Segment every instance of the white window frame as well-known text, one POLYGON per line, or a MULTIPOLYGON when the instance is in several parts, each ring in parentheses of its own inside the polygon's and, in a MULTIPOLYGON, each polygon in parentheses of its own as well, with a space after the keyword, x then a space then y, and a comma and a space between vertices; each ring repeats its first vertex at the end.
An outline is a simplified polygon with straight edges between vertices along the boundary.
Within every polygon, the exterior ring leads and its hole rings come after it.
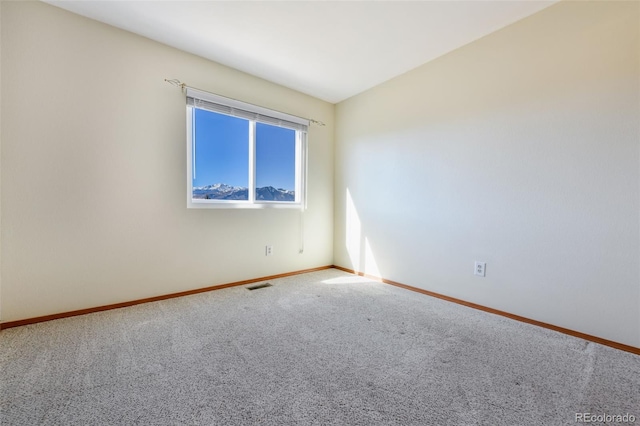
POLYGON ((308 120, 295 116, 276 111, 191 88, 187 88, 187 96, 188 104, 186 108, 187 138, 187 208, 292 208, 305 210, 306 206, 307 138, 308 120), (249 153, 248 200, 231 200, 193 199, 193 166, 195 159, 195 148, 194 129, 195 115, 193 111, 198 108, 217 113, 239 117, 249 121, 249 153), (288 128, 296 131, 295 152, 295 201, 256 200, 256 178, 255 174, 256 166, 256 122, 288 128))

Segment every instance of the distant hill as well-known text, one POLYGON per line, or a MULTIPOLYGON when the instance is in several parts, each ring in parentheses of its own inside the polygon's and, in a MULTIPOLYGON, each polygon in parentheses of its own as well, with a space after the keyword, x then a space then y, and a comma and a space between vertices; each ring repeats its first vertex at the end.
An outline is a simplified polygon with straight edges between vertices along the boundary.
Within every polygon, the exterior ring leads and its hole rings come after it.
MULTIPOLYGON (((229 200, 248 200, 248 189, 245 187, 240 187, 232 186, 220 183, 216 184, 193 188, 193 199, 200 199, 229 200)), ((288 190, 275 188, 271 186, 261 187, 256 189, 256 200, 261 201, 295 201, 295 192, 288 190)))

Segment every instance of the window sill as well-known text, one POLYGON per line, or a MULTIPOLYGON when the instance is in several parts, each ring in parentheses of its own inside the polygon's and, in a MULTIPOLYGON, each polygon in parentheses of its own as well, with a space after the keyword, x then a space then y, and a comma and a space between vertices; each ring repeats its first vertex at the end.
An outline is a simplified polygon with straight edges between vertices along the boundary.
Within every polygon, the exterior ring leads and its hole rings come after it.
POLYGON ((255 203, 239 201, 196 201, 188 200, 187 204, 187 208, 192 209, 299 209, 303 209, 303 205, 301 203, 281 202, 255 202, 255 203))

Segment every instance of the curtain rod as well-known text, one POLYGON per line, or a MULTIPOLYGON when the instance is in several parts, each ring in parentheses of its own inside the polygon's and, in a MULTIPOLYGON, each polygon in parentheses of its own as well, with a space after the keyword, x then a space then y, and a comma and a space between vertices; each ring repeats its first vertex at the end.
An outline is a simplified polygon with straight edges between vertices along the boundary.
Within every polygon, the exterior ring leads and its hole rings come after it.
MULTIPOLYGON (((166 79, 165 77, 164 81, 174 86, 178 87, 184 92, 188 88, 203 91, 200 89, 194 88, 190 86, 187 86, 186 83, 182 83, 180 80, 176 79, 166 79)), ((309 121, 311 123, 321 126, 325 126, 324 122, 304 117, 299 117, 309 121)), ((215 94, 218 96, 222 96, 223 95, 219 95, 215 94)))

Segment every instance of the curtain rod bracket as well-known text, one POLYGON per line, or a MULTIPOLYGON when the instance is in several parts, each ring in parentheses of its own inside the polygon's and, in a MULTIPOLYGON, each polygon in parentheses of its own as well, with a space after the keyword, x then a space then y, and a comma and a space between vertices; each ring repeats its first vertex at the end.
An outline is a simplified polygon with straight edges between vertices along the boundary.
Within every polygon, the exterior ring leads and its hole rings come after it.
POLYGON ((182 91, 184 91, 186 87, 186 84, 177 79, 166 79, 165 77, 164 81, 174 86, 179 87, 180 87, 182 91))

